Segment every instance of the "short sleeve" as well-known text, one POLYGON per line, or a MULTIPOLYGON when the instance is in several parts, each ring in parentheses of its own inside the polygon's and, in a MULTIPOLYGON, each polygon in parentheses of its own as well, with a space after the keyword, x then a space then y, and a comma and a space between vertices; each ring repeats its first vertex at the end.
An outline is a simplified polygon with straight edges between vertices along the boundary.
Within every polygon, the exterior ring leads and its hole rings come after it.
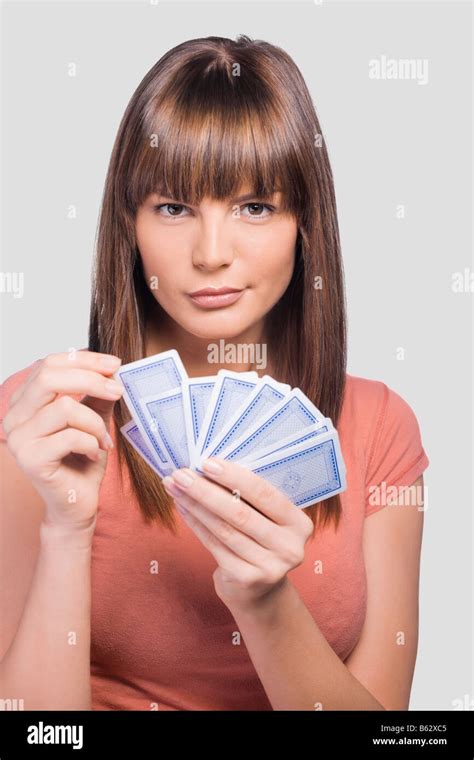
POLYGON ((393 493, 387 492, 390 487, 396 486, 400 487, 409 486, 422 474, 429 464, 429 459, 423 447, 419 425, 413 409, 400 395, 383 383, 383 395, 376 422, 368 461, 366 479, 366 506, 365 515, 368 516, 385 506, 393 493))
POLYGON ((8 410, 11 397, 15 391, 27 378, 40 359, 9 376, 0 386, 0 440, 6 441, 6 434, 3 428, 3 420, 8 410))

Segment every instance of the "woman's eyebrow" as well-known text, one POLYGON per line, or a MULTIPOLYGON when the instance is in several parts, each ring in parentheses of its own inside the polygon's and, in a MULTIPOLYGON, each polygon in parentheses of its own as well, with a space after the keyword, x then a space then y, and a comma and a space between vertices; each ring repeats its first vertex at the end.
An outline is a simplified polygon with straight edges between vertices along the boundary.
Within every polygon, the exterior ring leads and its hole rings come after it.
POLYGON ((258 193, 252 192, 233 198, 234 202, 238 203, 249 200, 253 198, 257 198, 268 199, 272 198, 278 191, 276 191, 273 193, 262 195, 258 195, 258 193))

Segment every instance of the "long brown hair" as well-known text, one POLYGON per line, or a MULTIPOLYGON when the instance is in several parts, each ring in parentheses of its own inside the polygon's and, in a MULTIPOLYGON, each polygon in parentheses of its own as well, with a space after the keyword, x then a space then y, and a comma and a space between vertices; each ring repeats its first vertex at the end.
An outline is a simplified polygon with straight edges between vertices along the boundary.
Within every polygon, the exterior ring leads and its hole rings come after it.
MULTIPOLYGON (((151 193, 159 193, 196 206, 203 198, 228 199, 247 181, 257 197, 270 197, 278 188, 283 194, 283 210, 295 215, 298 225, 294 272, 286 292, 266 316, 268 347, 276 379, 301 389, 337 428, 342 403, 346 373, 346 312, 342 264, 333 179, 329 159, 311 97, 299 69, 283 49, 242 34, 235 40, 213 36, 186 41, 167 52, 148 72, 132 96, 121 121, 111 157, 105 185, 98 230, 89 331, 89 350, 117 354, 125 363, 145 357, 145 319, 154 300, 145 280, 135 237, 136 210, 151 193)), ((131 485, 146 520, 157 520, 174 532, 176 528, 173 505, 160 480, 117 430, 131 417, 122 399, 114 408, 120 466, 127 462, 131 485)), ((316 527, 333 521, 337 529, 341 511, 340 499, 337 495, 306 509, 316 527)))

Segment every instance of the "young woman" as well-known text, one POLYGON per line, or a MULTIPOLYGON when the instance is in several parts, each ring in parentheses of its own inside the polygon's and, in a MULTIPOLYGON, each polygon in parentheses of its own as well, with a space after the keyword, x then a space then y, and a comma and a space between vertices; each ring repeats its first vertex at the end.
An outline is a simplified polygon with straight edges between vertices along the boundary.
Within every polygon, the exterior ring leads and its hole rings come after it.
POLYGON ((88 349, 48 355, 8 378, 2 387, 4 489, 2 515, 4 568, 1 577, 2 637, 1 698, 23 698, 25 709, 244 710, 407 710, 417 650, 419 569, 424 500, 405 500, 406 486, 423 487, 422 474, 428 464, 412 407, 384 383, 346 373, 346 335, 343 278, 333 181, 327 152, 308 89, 296 65, 281 48, 243 36, 235 40, 213 37, 187 41, 165 54, 143 79, 127 107, 113 149, 101 210, 88 349), (130 417, 112 374, 119 365, 175 347, 191 377, 216 373, 221 367, 246 372, 250 365, 208 364, 208 345, 222 339, 228 344, 265 344, 269 363, 260 372, 302 389, 337 428, 347 471, 346 492, 301 511, 269 484, 237 463, 222 461, 204 477, 183 469, 162 482, 120 435, 119 428, 130 417), (212 289, 240 291, 237 299, 213 298, 212 289), (207 300, 192 295, 205 288, 212 291, 207 300), (239 488, 239 504, 230 494, 239 488))

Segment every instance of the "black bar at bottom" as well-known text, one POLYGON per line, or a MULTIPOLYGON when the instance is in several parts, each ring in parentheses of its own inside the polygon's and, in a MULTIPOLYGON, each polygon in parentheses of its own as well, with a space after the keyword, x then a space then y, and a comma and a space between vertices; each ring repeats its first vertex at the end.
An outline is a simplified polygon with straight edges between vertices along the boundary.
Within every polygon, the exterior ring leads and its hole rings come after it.
POLYGON ((383 712, 349 711, 206 712, 160 711, 153 712, 117 711, 0 711, 0 760, 16 760, 25 756, 58 758, 101 757, 158 758, 171 752, 198 751, 207 756, 218 756, 224 760, 226 754, 245 753, 244 758, 261 748, 267 758, 269 751, 274 751, 278 758, 284 754, 299 759, 302 752, 319 760, 326 760, 328 753, 357 753, 364 757, 450 758, 457 760, 474 759, 473 711, 387 711, 383 712))

